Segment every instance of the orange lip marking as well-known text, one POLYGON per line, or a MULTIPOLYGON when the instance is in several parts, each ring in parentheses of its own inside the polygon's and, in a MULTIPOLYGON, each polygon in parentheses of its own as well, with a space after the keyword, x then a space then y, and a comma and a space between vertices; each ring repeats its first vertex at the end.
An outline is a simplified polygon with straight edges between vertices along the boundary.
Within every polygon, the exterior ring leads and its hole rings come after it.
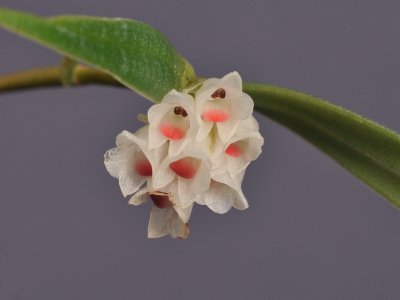
POLYGON ((243 151, 242 150, 241 148, 233 143, 229 145, 225 151, 226 154, 233 157, 237 157, 241 156, 243 151))
POLYGON ((171 170, 175 172, 178 176, 188 179, 192 178, 196 175, 198 167, 198 163, 194 159, 188 158, 183 158, 181 159, 171 163, 169 166, 171 170))
POLYGON ((202 116, 206 121, 213 122, 222 122, 226 121, 229 117, 229 114, 226 112, 222 110, 216 109, 211 109, 203 112, 202 116))
POLYGON ((152 176, 152 167, 149 161, 148 162, 147 158, 140 160, 136 161, 135 165, 134 167, 136 172, 141 176, 147 177, 152 176))
POLYGON ((163 135, 168 138, 172 140, 177 140, 182 139, 185 135, 185 131, 170 124, 164 124, 161 124, 159 128, 163 135))

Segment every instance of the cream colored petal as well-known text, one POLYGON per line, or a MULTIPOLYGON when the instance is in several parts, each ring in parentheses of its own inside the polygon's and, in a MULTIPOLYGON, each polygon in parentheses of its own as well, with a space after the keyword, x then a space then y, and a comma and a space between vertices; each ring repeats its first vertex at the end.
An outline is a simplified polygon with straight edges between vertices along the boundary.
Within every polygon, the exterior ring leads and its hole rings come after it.
POLYGON ((119 178, 120 169, 125 162, 126 160, 125 156, 123 155, 123 151, 119 148, 114 148, 107 151, 104 156, 104 163, 107 170, 110 174, 112 176, 116 178, 119 178))
POLYGON ((160 189, 165 187, 173 181, 176 175, 175 174, 169 167, 170 160, 167 157, 160 165, 158 169, 155 173, 155 175, 153 172, 153 185, 154 189, 160 189))
POLYGON ((176 212, 182 221, 183 223, 187 223, 190 217, 193 207, 193 205, 190 205, 189 207, 183 208, 179 206, 174 206, 174 208, 176 212))
POLYGON ((242 188, 238 188, 237 190, 236 188, 236 196, 233 205, 234 208, 241 210, 247 209, 249 206, 248 202, 243 193, 241 189, 242 188))
POLYGON ((220 80, 218 84, 222 86, 223 88, 227 88, 237 90, 242 91, 242 81, 241 77, 238 72, 234 71, 234 72, 229 73, 222 78, 220 80))
POLYGON ((183 222, 177 214, 178 213, 174 213, 171 217, 169 224, 169 234, 174 238, 178 238, 185 239, 188 237, 189 233, 189 229, 188 225, 183 222))
POLYGON ((220 214, 223 214, 230 210, 235 200, 236 195, 236 191, 230 187, 224 184, 213 181, 215 182, 211 182, 210 188, 204 195, 205 204, 213 211, 220 214))
POLYGON ((182 208, 186 208, 190 206, 195 202, 197 195, 193 190, 192 187, 192 181, 184 178, 178 177, 178 194, 180 205, 181 203, 182 208))
POLYGON ((149 222, 148 227, 148 237, 151 238, 158 238, 166 235, 169 234, 170 230, 170 221, 174 211, 172 208, 165 208, 163 209, 157 208, 154 204, 151 209, 149 222))
POLYGON ((134 205, 137 206, 147 202, 149 200, 149 196, 147 188, 143 188, 133 195, 128 202, 128 204, 134 205))
POLYGON ((138 191, 141 186, 146 182, 146 178, 139 175, 135 172, 133 171, 132 173, 125 176, 120 176, 119 181, 119 185, 123 195, 125 197, 134 193, 138 191))
POLYGON ((240 97, 235 97, 232 101, 232 108, 236 110, 235 114, 239 119, 243 120, 248 118, 252 115, 254 107, 254 103, 252 99, 248 94, 242 93, 240 97))
POLYGON ((189 141, 190 143, 190 139, 186 138, 185 139, 177 140, 171 140, 169 143, 168 156, 173 157, 178 155, 181 154, 185 146, 189 141))
POLYGON ((217 123, 218 133, 220 138, 223 143, 226 143, 235 133, 237 129, 239 124, 239 120, 234 118, 231 118, 224 122, 217 123))
POLYGON ((228 167, 228 169, 232 177, 236 176, 239 173, 246 169, 250 163, 250 161, 242 157, 231 157, 227 156, 226 158, 228 167))
POLYGON ((161 103, 162 104, 157 104, 152 106, 148 111, 149 129, 149 139, 148 145, 149 149, 154 149, 160 146, 168 140, 159 130, 160 123, 164 116, 171 108, 169 104, 165 104, 161 103))
POLYGON ((199 129, 196 138, 196 140, 200 142, 201 141, 205 140, 208 135, 210 132, 212 128, 214 123, 201 120, 200 123, 199 129))

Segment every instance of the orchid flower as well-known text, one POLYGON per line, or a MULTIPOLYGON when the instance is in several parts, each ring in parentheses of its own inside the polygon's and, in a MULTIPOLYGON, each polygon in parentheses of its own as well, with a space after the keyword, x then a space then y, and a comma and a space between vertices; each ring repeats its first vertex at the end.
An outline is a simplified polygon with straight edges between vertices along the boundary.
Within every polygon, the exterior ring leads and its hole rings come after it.
POLYGON ((152 151, 148 150, 147 140, 148 132, 148 126, 145 126, 133 134, 127 131, 124 131, 117 136, 116 141, 117 147, 110 150, 105 153, 104 160, 106 168, 110 174, 112 176, 119 179, 120 188, 124 197, 134 193, 146 182, 151 182, 153 171, 158 166, 160 162, 166 155, 166 147, 160 147, 152 151))
POLYGON ((250 96, 242 92, 242 80, 240 76, 237 72, 232 72, 220 79, 212 78, 204 81, 201 88, 197 92, 195 97, 196 111, 196 117, 200 127, 196 137, 200 141, 204 140, 215 124, 218 130, 219 136, 223 142, 229 140, 235 132, 240 120, 246 119, 250 117, 253 111, 254 103, 250 96))
POLYGON ((174 238, 180 238, 184 239, 188 237, 189 233, 189 228, 187 224, 192 210, 193 204, 185 209, 184 209, 177 205, 173 200, 175 196, 173 192, 166 189, 162 192, 152 192, 147 188, 143 188, 131 197, 128 204, 139 205, 147 202, 151 199, 153 203, 151 209, 148 227, 148 238, 157 238, 169 234, 174 238))
POLYGON ((148 124, 134 134, 124 131, 117 136, 117 147, 108 151, 105 155, 105 165, 110 174, 119 179, 121 189, 124 196, 131 195, 129 204, 138 205, 147 202, 151 199, 152 203, 148 228, 148 237, 153 238, 169 234, 175 238, 186 238, 189 233, 188 223, 194 204, 205 205, 213 211, 220 214, 226 213, 233 207, 242 211, 249 206, 241 187, 246 167, 260 155, 264 141, 259 132, 258 124, 252 115, 254 102, 248 95, 242 92, 242 82, 238 72, 232 72, 220 79, 212 78, 204 81, 197 91, 190 90, 193 95, 173 90, 167 93, 160 103, 151 107, 148 112, 148 124))
POLYGON ((176 90, 172 90, 165 96, 160 104, 153 105, 148 111, 149 129, 149 149, 156 149, 168 141, 169 141, 169 155, 178 155, 183 149, 186 144, 190 141, 190 137, 196 133, 197 129, 197 124, 194 112, 194 98, 188 94, 177 92, 176 90))

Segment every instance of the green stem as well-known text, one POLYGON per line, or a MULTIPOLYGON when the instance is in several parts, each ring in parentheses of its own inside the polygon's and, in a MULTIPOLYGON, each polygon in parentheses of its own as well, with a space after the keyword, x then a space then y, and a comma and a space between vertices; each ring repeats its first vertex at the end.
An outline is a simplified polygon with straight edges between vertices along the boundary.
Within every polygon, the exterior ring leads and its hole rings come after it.
MULTIPOLYGON (((59 86, 63 86, 62 67, 60 66, 49 67, 33 69, 0 76, 0 92, 9 92, 24 89, 59 86)), ((71 86, 77 86, 91 84, 99 84, 117 86, 123 87, 120 83, 111 76, 101 71, 83 65, 79 65, 74 68, 72 79, 70 83, 71 86)))

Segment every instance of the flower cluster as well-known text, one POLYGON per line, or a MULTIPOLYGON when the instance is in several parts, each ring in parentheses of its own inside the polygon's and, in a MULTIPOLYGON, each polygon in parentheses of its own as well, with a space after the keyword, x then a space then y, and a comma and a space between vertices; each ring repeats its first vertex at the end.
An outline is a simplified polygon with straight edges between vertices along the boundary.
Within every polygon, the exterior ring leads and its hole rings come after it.
POLYGON ((248 208, 248 203, 241 189, 241 185, 246 167, 260 155, 263 139, 259 132, 258 124, 252 115, 254 103, 250 96, 242 92, 242 81, 238 72, 232 72, 220 79, 213 78, 205 80, 197 91, 190 93, 184 93, 173 90, 168 93, 159 104, 153 105, 148 112, 148 124, 133 134, 125 130, 117 136, 116 147, 105 153, 105 166, 111 175, 119 179, 119 184, 124 197, 131 195, 130 204, 139 205, 151 199, 152 205, 147 237, 154 238, 169 234, 175 238, 186 238, 190 232, 187 225, 194 203, 206 205, 213 211, 220 214, 225 213, 232 207, 242 210, 248 208))

